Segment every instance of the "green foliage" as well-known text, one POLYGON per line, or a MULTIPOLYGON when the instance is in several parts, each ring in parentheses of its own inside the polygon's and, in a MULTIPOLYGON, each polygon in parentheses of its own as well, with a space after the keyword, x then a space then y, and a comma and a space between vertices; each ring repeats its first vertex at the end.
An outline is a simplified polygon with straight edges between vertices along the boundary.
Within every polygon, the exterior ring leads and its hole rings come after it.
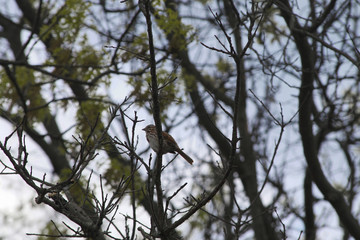
MULTIPOLYGON (((85 34, 79 44, 80 46, 80 50, 74 53, 74 56, 72 60, 73 64, 74 65, 78 66, 75 71, 72 71, 72 78, 87 82, 93 79, 95 77, 102 73, 101 72, 103 68, 100 67, 105 61, 109 56, 103 52, 96 51, 93 47, 88 44, 87 36, 85 34)), ((96 84, 103 83, 109 84, 109 76, 107 75, 96 82, 96 84)), ((94 86, 91 90, 95 90, 94 86)))
POLYGON ((266 13, 264 16, 265 20, 264 18, 259 24, 259 34, 256 38, 257 42, 260 44, 264 44, 263 40, 263 36, 266 34, 267 37, 269 37, 271 43, 277 42, 280 43, 282 37, 287 35, 285 31, 286 31, 286 27, 285 24, 282 28, 278 26, 279 24, 276 18, 279 14, 279 11, 273 7, 270 8, 266 10, 267 15, 266 13), (283 29, 283 31, 279 32, 280 29, 283 29))
POLYGON ((211 0, 197 0, 195 1, 199 2, 204 5, 209 4, 213 1, 211 0))
POLYGON ((122 62, 125 63, 135 59, 147 60, 148 58, 148 54, 147 54, 149 47, 148 48, 148 43, 147 32, 142 32, 129 44, 125 47, 127 48, 122 48, 123 52, 122 50, 120 56, 122 62))
POLYGON ((157 15, 156 21, 158 25, 170 39, 169 47, 170 51, 176 50, 177 51, 185 50, 188 44, 195 39, 195 35, 193 33, 193 26, 189 25, 183 24, 180 19, 177 12, 169 8, 163 10, 156 10, 156 17, 157 15))
POLYGON ((60 235, 59 230, 62 234, 67 235, 65 234, 70 234, 68 230, 64 225, 60 224, 57 224, 56 227, 52 221, 49 221, 45 226, 41 232, 41 235, 44 235, 38 237, 37 240, 45 240, 54 239, 53 237, 51 238, 46 236, 56 236, 60 235))
MULTIPOLYGON (((44 38, 50 37, 47 49, 53 57, 45 63, 56 66, 52 73, 60 79, 63 77, 70 78, 82 82, 88 82, 93 81, 95 77, 100 75, 104 69, 102 66, 107 56, 104 52, 98 52, 89 42, 86 33, 80 34, 90 6, 89 2, 73 0, 69 0, 62 6, 50 20, 48 25, 44 25, 41 30, 41 36, 44 38)), ((102 98, 97 91, 97 87, 102 83, 109 84, 109 75, 97 80, 91 87, 85 88, 85 85, 81 85, 86 91, 87 98, 96 98, 96 101, 81 101, 76 117, 77 119, 77 133, 84 137, 88 136, 92 128, 96 123, 98 118, 106 107, 104 103, 101 103, 102 98)), ((66 107, 72 101, 63 100, 60 107, 66 107)), ((56 85, 52 85, 54 91, 56 91, 56 85)), ((103 127, 100 123, 96 127, 103 127)), ((60 88, 64 87, 60 84, 60 88)), ((62 89, 57 90, 62 91, 62 89)))
MULTIPOLYGON (((90 210, 92 209, 93 203, 91 202, 93 198, 92 193, 92 189, 88 189, 88 191, 84 193, 84 188, 87 184, 88 179, 86 177, 82 176, 74 183, 69 187, 69 190, 73 199, 78 204, 90 210)), ((62 171, 60 175, 60 181, 64 181, 68 179, 71 175, 73 170, 69 169, 62 169, 62 171)))
POLYGON ((62 169, 61 173, 59 177, 60 177, 60 181, 64 181, 68 179, 71 175, 72 174, 72 170, 70 169, 62 169))
POLYGON ((87 139, 89 135, 91 135, 95 138, 99 136, 101 133, 104 126, 101 120, 101 115, 104 110, 107 110, 107 107, 104 102, 100 101, 100 98, 99 101, 94 101, 90 100, 81 102, 76 115, 76 119, 77 125, 76 129, 77 133, 81 135, 83 139, 87 139))
POLYGON ((234 71, 234 68, 232 64, 228 61, 227 61, 223 58, 219 58, 218 62, 216 64, 217 69, 220 73, 224 73, 227 74, 234 71))
MULTIPOLYGON (((63 46, 63 47, 75 44, 77 38, 85 19, 89 9, 91 5, 88 1, 67 0, 61 8, 56 12, 47 25, 43 25, 40 30, 40 35, 43 39, 47 39, 51 33, 52 38, 59 40, 63 46)), ((55 44, 58 48, 60 44, 58 41, 59 44, 55 44)))
POLYGON ((2 70, 0 73, 1 78, 0 81, 0 94, 1 98, 0 102, 2 106, 7 106, 9 112, 14 114, 19 115, 23 109, 23 105, 26 105, 27 112, 27 116, 28 124, 35 122, 42 121, 44 118, 46 113, 46 109, 41 106, 45 106, 45 102, 42 96, 41 87, 40 82, 35 78, 33 70, 22 66, 18 66, 14 68, 15 72, 14 77, 16 82, 10 81, 6 73, 2 70))
POLYGON ((197 86, 196 85, 197 80, 193 74, 188 74, 185 69, 182 69, 181 76, 182 80, 183 80, 186 82, 185 86, 186 85, 188 89, 190 89, 197 86))
POLYGON ((129 176, 131 172, 130 166, 126 166, 122 164, 116 159, 112 159, 111 158, 109 167, 106 170, 104 176, 106 180, 106 184, 112 186, 113 189, 117 189, 116 188, 119 183, 119 179, 123 176, 129 176))
POLYGON ((17 83, 19 84, 27 103, 27 108, 29 111, 27 114, 28 120, 37 121, 42 121, 46 114, 46 109, 41 107, 45 105, 45 102, 42 96, 41 89, 41 85, 37 84, 38 83, 35 79, 33 70, 29 69, 25 67, 16 67, 16 75, 17 83))
MULTIPOLYGON (((159 96, 160 108, 165 115, 166 110, 173 104, 179 104, 183 102, 183 95, 181 90, 181 86, 176 78, 174 74, 162 68, 157 69, 157 78, 159 89, 159 96)), ((143 78, 136 78, 132 77, 128 79, 128 84, 133 87, 131 95, 136 97, 137 101, 136 102, 139 106, 143 106, 147 103, 152 104, 151 91, 151 74, 149 73, 145 73, 143 78)))
POLYGON ((18 98, 18 94, 17 96, 16 90, 13 86, 4 70, 2 69, 1 68, 0 75, 0 97, 1 95, 0 101, 0 105, 3 106, 8 103, 10 104, 8 105, 12 105, 16 98, 17 100, 18 98))
POLYGON ((57 10, 56 14, 50 19, 48 24, 41 25, 40 34, 41 38, 44 39, 47 44, 47 50, 50 52, 53 59, 46 62, 49 64, 57 65, 57 68, 52 72, 56 75, 65 75, 70 74, 70 77, 84 81, 87 81, 100 72, 97 68, 102 62, 104 54, 96 52, 96 51, 88 42, 87 34, 80 34, 91 4, 86 1, 68 0, 61 8, 57 10), (70 71, 69 66, 81 66, 75 71, 70 71), (76 50, 74 47, 76 45, 76 50))
MULTIPOLYGON (((129 181, 131 179, 127 177, 131 176, 131 167, 128 165, 126 166, 121 163, 118 159, 112 159, 111 158, 109 167, 107 168, 105 172, 104 177, 106 180, 106 184, 112 187, 112 189, 117 189, 120 182, 120 179, 123 177, 129 181)), ((144 183, 144 182, 141 178, 141 176, 137 173, 135 173, 133 177, 135 193, 137 201, 142 201, 144 197, 142 191, 140 189, 145 188, 144 183)), ((130 188, 131 184, 127 184, 127 188, 130 188)), ((121 193, 121 190, 126 190, 124 189, 119 189, 119 193, 121 193)))

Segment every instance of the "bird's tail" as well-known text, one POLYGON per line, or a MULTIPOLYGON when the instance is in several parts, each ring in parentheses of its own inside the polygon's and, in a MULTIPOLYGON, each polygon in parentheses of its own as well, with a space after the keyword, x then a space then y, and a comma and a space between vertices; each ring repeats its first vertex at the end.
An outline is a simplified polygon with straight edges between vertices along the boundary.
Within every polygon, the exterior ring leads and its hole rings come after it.
POLYGON ((194 161, 192 161, 194 160, 190 157, 180 149, 177 149, 177 151, 188 163, 192 165, 194 161))

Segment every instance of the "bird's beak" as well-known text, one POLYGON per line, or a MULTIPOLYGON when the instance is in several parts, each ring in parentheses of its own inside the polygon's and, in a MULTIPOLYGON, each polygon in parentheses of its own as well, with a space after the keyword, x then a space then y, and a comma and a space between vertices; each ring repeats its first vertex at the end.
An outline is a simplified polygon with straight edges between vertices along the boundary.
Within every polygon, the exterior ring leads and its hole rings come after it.
POLYGON ((141 129, 144 131, 145 131, 145 128, 141 129))

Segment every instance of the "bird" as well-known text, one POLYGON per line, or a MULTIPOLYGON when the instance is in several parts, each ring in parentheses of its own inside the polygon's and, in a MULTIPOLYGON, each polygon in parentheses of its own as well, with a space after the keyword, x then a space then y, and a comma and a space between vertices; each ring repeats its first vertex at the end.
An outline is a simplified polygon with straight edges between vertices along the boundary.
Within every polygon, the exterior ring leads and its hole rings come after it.
MULTIPOLYGON (((192 158, 182 151, 179 147, 177 143, 171 135, 166 132, 163 131, 162 134, 163 143, 162 152, 164 154, 168 153, 172 153, 175 154, 176 152, 182 156, 188 163, 192 165, 194 161, 193 160, 192 158)), ((157 132, 156 127, 151 124, 142 129, 146 134, 146 138, 150 145, 151 149, 158 153, 159 149, 159 144, 157 132)))

